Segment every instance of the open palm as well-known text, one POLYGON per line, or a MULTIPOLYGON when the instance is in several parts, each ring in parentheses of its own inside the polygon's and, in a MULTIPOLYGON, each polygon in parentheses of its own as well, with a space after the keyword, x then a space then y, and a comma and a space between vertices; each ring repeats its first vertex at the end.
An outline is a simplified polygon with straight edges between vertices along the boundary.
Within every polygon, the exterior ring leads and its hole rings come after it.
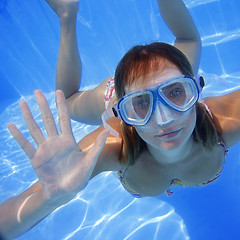
POLYGON ((26 102, 21 102, 20 104, 22 112, 30 133, 38 147, 37 151, 33 146, 22 134, 16 127, 14 124, 9 124, 8 127, 11 133, 29 158, 33 168, 37 175, 40 183, 41 183, 49 199, 57 199, 62 198, 71 199, 87 184, 94 168, 98 157, 105 144, 108 135, 108 131, 104 130, 98 137, 94 145, 89 151, 85 152, 81 151, 73 136, 69 117, 65 101, 64 94, 59 89, 56 93, 56 97, 59 115, 59 121, 61 134, 58 133, 55 122, 46 100, 41 91, 37 90, 35 94, 42 116, 45 127, 48 136, 46 139, 40 129, 34 120, 26 102))

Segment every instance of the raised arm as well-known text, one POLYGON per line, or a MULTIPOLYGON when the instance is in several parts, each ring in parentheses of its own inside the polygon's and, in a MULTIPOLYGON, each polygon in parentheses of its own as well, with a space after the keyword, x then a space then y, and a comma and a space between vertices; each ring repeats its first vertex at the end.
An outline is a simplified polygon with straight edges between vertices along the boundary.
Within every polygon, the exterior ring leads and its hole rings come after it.
POLYGON ((78 49, 76 30, 78 7, 78 0, 46 0, 46 1, 56 14, 58 17, 60 25, 60 43, 58 56, 56 76, 56 89, 59 89, 63 91, 66 98, 68 98, 76 92, 77 92, 80 86, 81 74, 81 62, 78 49))
MULTIPOLYGON (((30 229, 57 208, 71 200, 78 192, 82 190, 92 176, 98 157, 104 146, 108 135, 108 131, 101 129, 98 131, 99 135, 89 142, 92 145, 83 144, 83 151, 80 149, 73 136, 63 93, 57 90, 57 103, 59 115, 59 120, 61 133, 58 133, 54 120, 46 100, 40 91, 36 91, 35 93, 48 137, 46 139, 40 129, 34 120, 30 111, 26 103, 22 101, 20 105, 26 122, 32 137, 38 146, 37 151, 28 141, 16 127, 15 125, 11 124, 8 126, 11 133, 29 158, 32 166, 39 180, 39 182, 34 185, 20 195, 6 201, 0 205, 0 231, 3 236, 7 238, 13 238, 22 234, 30 229)), ((97 174, 96 169, 94 174, 97 174)))
POLYGON ((56 89, 62 90, 67 100, 67 104, 70 116, 73 119, 88 124, 101 124, 101 113, 105 110, 104 101, 104 93, 108 79, 107 79, 94 89, 87 91, 79 91, 81 80, 81 61, 78 46, 76 29, 78 8, 79 4, 79 0, 45 0, 57 15, 60 23, 60 42, 57 65, 56 76, 56 89))
POLYGON ((184 0, 158 0, 158 4, 160 13, 166 24, 176 38, 174 45, 186 55, 190 62, 192 66, 194 73, 197 74, 199 66, 201 54, 201 41, 200 36, 192 18, 190 14, 183 1, 184 0))

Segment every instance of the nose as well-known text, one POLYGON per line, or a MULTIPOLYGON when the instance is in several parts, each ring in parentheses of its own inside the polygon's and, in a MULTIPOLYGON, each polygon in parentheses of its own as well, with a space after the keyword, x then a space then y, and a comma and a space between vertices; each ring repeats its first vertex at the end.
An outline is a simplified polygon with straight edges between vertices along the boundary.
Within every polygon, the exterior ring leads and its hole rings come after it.
POLYGON ((173 122, 174 118, 174 114, 173 113, 169 107, 162 103, 158 101, 156 104, 155 113, 154 111, 155 119, 156 123, 159 125, 168 125, 173 122))

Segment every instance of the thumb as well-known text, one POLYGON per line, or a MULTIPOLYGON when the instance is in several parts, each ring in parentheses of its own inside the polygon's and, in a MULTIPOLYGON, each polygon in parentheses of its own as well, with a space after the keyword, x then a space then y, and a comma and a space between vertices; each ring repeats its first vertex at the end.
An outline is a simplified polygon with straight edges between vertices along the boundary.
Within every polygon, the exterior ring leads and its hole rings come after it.
POLYGON ((87 154, 90 155, 91 155, 92 158, 96 158, 97 159, 104 147, 108 136, 110 132, 109 130, 105 129, 98 135, 94 144, 90 149, 87 154))

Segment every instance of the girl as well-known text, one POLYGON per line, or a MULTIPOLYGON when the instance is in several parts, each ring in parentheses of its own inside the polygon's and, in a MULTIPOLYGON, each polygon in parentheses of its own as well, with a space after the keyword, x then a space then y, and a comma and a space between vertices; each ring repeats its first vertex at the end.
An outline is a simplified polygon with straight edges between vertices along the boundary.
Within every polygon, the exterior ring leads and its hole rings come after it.
MULTIPOLYGON (((198 64, 199 48, 198 37, 194 37, 195 41, 176 40, 176 44, 182 50, 188 46, 193 55, 186 53, 187 57, 175 47, 164 43, 155 43, 133 47, 122 59, 116 68, 114 84, 115 88, 115 100, 112 95, 113 91, 108 96, 109 102, 107 108, 116 116, 107 120, 107 124, 118 133, 119 137, 110 136, 108 131, 102 126, 85 137, 77 144, 74 139, 69 121, 68 108, 71 116, 78 116, 81 121, 89 119, 89 114, 82 116, 81 111, 85 108, 83 103, 79 113, 75 105, 87 99, 90 103, 91 98, 96 100, 92 93, 103 87, 110 86, 111 78, 107 80, 94 90, 83 93, 79 92, 72 95, 65 93, 67 97, 66 102, 62 90, 56 90, 57 102, 61 133, 58 133, 54 120, 45 98, 39 90, 35 92, 48 136, 46 140, 34 120, 26 103, 21 101, 21 108, 30 132, 38 147, 37 151, 12 123, 8 127, 12 134, 29 158, 39 181, 20 195, 4 202, 0 207, 0 229, 6 237, 16 236, 31 228, 57 208, 74 198, 78 192, 82 190, 91 178, 104 171, 117 171, 120 180, 126 189, 135 197, 156 196, 165 192, 171 196, 170 187, 177 184, 195 186, 200 186, 214 181, 220 174, 222 170, 227 149, 237 143, 240 137, 239 114, 240 103, 238 91, 219 97, 211 97, 199 102, 199 95, 204 85, 203 78, 195 76, 198 64)), ((101 111, 93 113, 99 118, 105 110, 103 101, 101 111)), ((160 6, 167 6, 168 2, 163 0, 158 2, 160 6)), ((175 2, 180 6, 184 6, 180 0, 175 2)), ((100 94, 103 99, 104 91, 100 94)))

